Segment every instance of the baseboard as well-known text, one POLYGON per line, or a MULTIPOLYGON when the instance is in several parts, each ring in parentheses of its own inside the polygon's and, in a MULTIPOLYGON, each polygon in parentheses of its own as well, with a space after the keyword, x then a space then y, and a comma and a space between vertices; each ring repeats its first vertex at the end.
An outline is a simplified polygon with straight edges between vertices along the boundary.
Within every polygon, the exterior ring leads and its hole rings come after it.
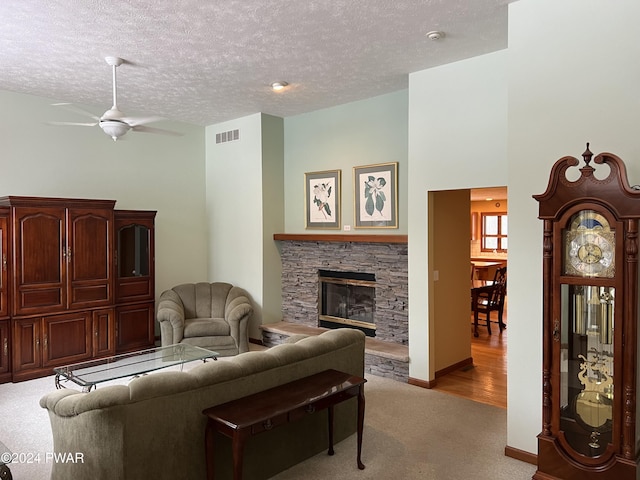
POLYGON ((454 371, 460 369, 469 365, 473 365, 473 361, 472 357, 468 357, 468 358, 442 369, 435 372, 435 377, 436 379, 454 371))
POLYGON ((513 458, 530 464, 537 465, 537 455, 513 447, 507 446, 505 448, 505 456, 513 458))
POLYGON ((434 380, 430 381, 409 377, 407 383, 412 384, 410 385, 418 386, 422 388, 431 389, 435 387, 436 385, 436 381, 434 380))

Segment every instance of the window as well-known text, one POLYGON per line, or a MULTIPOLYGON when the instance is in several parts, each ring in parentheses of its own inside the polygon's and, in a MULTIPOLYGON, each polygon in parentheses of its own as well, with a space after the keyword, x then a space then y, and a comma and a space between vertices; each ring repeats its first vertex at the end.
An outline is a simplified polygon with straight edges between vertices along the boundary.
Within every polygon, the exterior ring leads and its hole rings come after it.
POLYGON ((506 252, 508 243, 508 217, 506 212, 501 213, 482 213, 482 220, 481 245, 481 251, 486 252, 506 252))

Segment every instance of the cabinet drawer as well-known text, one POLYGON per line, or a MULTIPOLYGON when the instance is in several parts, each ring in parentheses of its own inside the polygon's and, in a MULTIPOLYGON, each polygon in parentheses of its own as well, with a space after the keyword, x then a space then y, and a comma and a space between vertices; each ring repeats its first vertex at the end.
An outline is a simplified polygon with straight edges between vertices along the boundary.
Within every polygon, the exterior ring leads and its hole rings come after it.
POLYGON ((251 434, 254 435, 261 432, 270 430, 280 425, 287 423, 288 419, 287 413, 283 413, 283 414, 270 418, 265 421, 251 426, 251 434))

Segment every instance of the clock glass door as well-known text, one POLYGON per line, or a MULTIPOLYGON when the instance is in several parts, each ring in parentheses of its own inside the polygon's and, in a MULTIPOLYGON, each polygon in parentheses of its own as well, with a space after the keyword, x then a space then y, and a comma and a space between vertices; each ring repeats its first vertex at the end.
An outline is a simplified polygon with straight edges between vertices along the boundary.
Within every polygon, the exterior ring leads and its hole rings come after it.
POLYGON ((602 455, 612 437, 614 374, 613 356, 614 352, 613 329, 615 292, 613 287, 588 285, 572 285, 562 284, 561 289, 562 310, 561 321, 561 399, 560 427, 572 448, 583 455, 594 457, 602 455))

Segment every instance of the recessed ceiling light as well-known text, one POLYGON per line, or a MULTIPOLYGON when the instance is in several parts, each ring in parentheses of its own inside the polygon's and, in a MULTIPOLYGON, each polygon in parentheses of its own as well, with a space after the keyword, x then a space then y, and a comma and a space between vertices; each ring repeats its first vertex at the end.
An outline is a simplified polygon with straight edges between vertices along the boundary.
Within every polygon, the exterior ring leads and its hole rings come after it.
POLYGON ((275 91, 279 91, 283 90, 287 85, 288 87, 288 83, 284 81, 279 81, 271 84, 271 88, 275 91))
POLYGON ((431 31, 425 34, 429 39, 436 41, 434 40, 439 40, 443 38, 445 36, 444 32, 438 31, 431 31))

